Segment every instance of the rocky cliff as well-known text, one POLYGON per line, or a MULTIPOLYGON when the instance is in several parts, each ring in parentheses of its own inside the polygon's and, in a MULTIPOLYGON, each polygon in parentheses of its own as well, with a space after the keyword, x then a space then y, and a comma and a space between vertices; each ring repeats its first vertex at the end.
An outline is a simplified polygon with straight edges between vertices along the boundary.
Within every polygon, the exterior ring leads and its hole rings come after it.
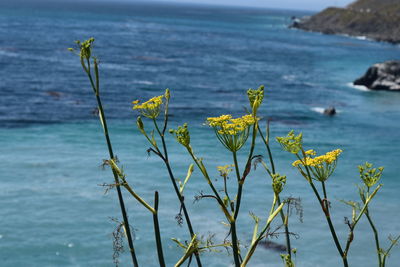
POLYGON ((370 89, 375 90, 379 90, 400 91, 400 61, 386 61, 388 62, 374 64, 374 65, 370 67, 364 75, 353 82, 354 85, 361 85, 365 86, 370 89))
POLYGON ((330 7, 310 17, 301 19, 293 23, 292 27, 310 31, 314 31, 329 34, 345 34, 355 36, 363 36, 380 41, 385 41, 393 43, 400 43, 400 0, 359 0, 344 8, 340 8, 330 7))

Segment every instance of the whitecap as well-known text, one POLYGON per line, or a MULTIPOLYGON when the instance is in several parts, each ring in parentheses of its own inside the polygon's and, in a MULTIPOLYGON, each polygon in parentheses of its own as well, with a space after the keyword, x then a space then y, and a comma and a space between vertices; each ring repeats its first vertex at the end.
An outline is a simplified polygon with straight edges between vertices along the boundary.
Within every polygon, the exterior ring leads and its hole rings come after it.
POLYGON ((346 85, 349 87, 362 91, 368 91, 366 92, 372 91, 366 87, 367 86, 359 85, 355 85, 352 83, 347 83, 346 85))
POLYGON ((123 71, 129 70, 129 68, 125 66, 117 64, 109 63, 101 63, 101 67, 104 69, 119 70, 125 70, 123 71))
POLYGON ((17 53, 13 52, 9 52, 4 50, 0 50, 0 55, 3 56, 14 57, 18 57, 19 55, 17 53))
POLYGON ((318 113, 323 114, 325 110, 325 108, 319 107, 315 107, 311 108, 311 110, 318 113))
MULTIPOLYGON (((311 110, 315 112, 320 114, 324 114, 324 111, 328 108, 324 107, 326 108, 322 107, 312 107, 311 110)), ((336 113, 341 113, 341 111, 336 109, 335 108, 336 113)))
POLYGON ((150 81, 144 80, 138 80, 133 82, 136 84, 149 85, 154 85, 155 83, 150 81))
POLYGON ((285 80, 289 81, 293 81, 297 78, 296 77, 295 75, 284 75, 281 77, 285 80))
POLYGON ((367 40, 369 39, 365 36, 355 36, 356 39, 361 40, 367 40))

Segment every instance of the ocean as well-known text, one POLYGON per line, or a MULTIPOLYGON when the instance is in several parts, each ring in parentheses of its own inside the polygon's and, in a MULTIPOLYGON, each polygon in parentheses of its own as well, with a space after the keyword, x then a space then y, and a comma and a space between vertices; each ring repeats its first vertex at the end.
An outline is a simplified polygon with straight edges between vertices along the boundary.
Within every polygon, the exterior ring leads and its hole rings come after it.
MULTIPOLYGON (((351 82, 363 74, 372 63, 399 58, 399 46, 342 36, 331 36, 288 29, 291 16, 306 16, 312 12, 215 6, 136 3, 80 2, 3 2, 0 9, 0 266, 113 266, 113 242, 112 233, 117 225, 112 219, 121 220, 115 189, 105 194, 103 183, 113 183, 111 171, 101 165, 108 155, 100 123, 94 112, 96 105, 92 90, 76 56, 66 50, 79 40, 95 37, 94 53, 100 59, 101 93, 115 151, 127 175, 128 180, 139 194, 152 203, 154 191, 160 191, 160 222, 167 265, 172 266, 184 252, 171 239, 189 240, 185 224, 181 228, 175 220, 179 205, 162 162, 156 156, 147 154, 148 145, 136 127, 136 114, 132 109, 131 101, 163 94, 166 87, 171 89, 170 129, 188 121, 194 149, 214 177, 218 178, 217 165, 232 164, 232 159, 215 137, 213 131, 204 124, 207 117, 223 114, 243 115, 247 104, 246 90, 264 84, 267 93, 260 111, 262 129, 267 119, 271 120, 271 141, 292 129, 303 132, 305 147, 323 153, 338 148, 343 150, 336 172, 327 182, 333 220, 342 244, 346 242, 348 227, 344 222, 344 217, 351 217, 351 209, 339 200, 358 200, 357 186, 360 182, 357 166, 367 161, 386 168, 382 179, 383 187, 371 204, 370 211, 380 231, 381 243, 385 248, 389 245, 388 236, 400 234, 399 180, 400 166, 400 94, 392 92, 375 92, 350 86, 351 82), (321 110, 332 105, 339 111, 335 117, 321 115, 321 110)), ((270 141, 278 172, 289 177, 282 196, 302 198, 303 222, 294 214, 290 218, 293 246, 297 248, 296 265, 300 267, 317 266, 329 267, 340 266, 341 261, 330 235, 326 221, 308 184, 290 164, 295 159, 275 142, 270 141)), ((215 243, 222 242, 229 230, 221 223, 225 218, 214 202, 208 198, 194 203, 194 196, 211 191, 196 168, 184 194, 196 232, 203 237, 214 235, 215 243)), ((272 199, 270 179, 259 167, 246 180, 239 223, 239 238, 244 246, 250 242, 253 226, 249 211, 265 219, 272 199)), ((124 194, 131 224, 135 235, 134 241, 140 266, 157 266, 151 215, 128 194, 124 194)), ((349 257, 350 266, 377 266, 373 235, 366 220, 362 219, 356 231, 349 257)), ((177 177, 183 179, 191 161, 184 149, 168 136, 170 160, 177 177)), ((279 252, 259 247, 249 266, 283 266, 279 252)), ((202 256, 204 266, 229 267, 233 259, 222 248, 220 252, 205 252, 202 256)), ((394 247, 387 266, 399 266, 400 250, 394 247)), ((120 266, 132 266, 126 251, 120 257, 120 266)), ((245 146, 239 153, 242 168, 249 148, 245 146)), ((260 142, 255 153, 266 156, 265 150, 260 142)), ((284 245, 284 236, 271 240, 284 245)))

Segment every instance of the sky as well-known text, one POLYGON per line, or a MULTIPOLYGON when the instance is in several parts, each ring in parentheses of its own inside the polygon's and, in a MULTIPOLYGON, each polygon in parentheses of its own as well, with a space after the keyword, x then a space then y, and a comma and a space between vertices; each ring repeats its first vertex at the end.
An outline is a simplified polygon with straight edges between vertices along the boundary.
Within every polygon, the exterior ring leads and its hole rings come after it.
POLYGON ((193 3, 213 4, 222 5, 248 6, 257 7, 276 8, 289 9, 312 10, 318 11, 323 9, 329 6, 333 6, 344 7, 355 0, 161 0, 167 2, 193 3))

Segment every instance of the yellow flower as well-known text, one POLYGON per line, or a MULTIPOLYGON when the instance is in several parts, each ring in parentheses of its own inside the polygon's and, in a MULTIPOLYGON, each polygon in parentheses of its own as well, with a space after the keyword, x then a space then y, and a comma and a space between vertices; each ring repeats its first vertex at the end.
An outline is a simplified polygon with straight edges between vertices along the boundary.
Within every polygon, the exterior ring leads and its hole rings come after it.
POLYGON ((249 127, 255 124, 256 120, 253 115, 245 115, 238 118, 234 118, 230 115, 222 115, 218 117, 211 117, 207 119, 208 125, 214 128, 217 137, 225 147, 229 150, 233 152, 237 151, 243 146, 247 139, 249 134, 249 127))
POLYGON ((310 155, 315 156, 316 154, 316 152, 315 151, 311 149, 311 150, 306 151, 305 153, 306 155, 310 155))
POLYGON ((149 118, 154 119, 158 116, 160 112, 161 106, 163 103, 163 99, 164 95, 160 95, 162 96, 156 96, 141 104, 139 102, 141 101, 137 100, 133 101, 132 104, 134 104, 133 109, 135 110, 139 110, 142 115, 149 118))
POLYGON ((336 167, 338 157, 342 153, 342 149, 338 149, 328 152, 324 155, 318 156, 313 158, 316 154, 315 150, 309 150, 305 152, 307 156, 301 160, 297 160, 291 164, 298 168, 304 173, 302 166, 304 167, 307 166, 313 175, 315 179, 316 179, 322 182, 327 180, 332 174, 336 167))
POLYGON ((218 166, 217 167, 218 172, 219 170, 220 176, 221 176, 226 178, 233 169, 231 168, 235 165, 233 164, 228 164, 230 165, 218 166))

